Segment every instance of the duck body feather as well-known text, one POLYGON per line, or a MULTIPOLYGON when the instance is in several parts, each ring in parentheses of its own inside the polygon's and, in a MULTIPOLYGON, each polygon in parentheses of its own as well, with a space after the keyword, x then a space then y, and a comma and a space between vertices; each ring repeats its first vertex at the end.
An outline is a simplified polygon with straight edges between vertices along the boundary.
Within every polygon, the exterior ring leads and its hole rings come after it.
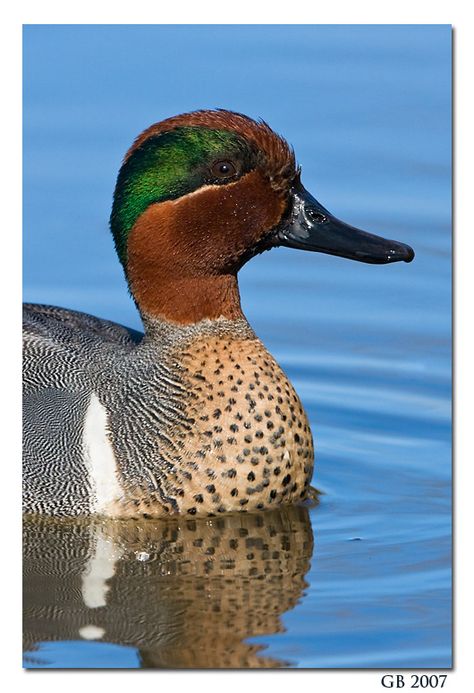
POLYGON ((56 515, 80 515, 96 513, 114 517, 163 516, 181 513, 214 515, 220 512, 258 510, 306 498, 313 465, 313 448, 311 434, 304 410, 288 379, 244 320, 205 320, 198 324, 179 326, 155 319, 146 326, 146 336, 117 324, 74 311, 47 306, 25 305, 24 318, 24 511, 56 515))

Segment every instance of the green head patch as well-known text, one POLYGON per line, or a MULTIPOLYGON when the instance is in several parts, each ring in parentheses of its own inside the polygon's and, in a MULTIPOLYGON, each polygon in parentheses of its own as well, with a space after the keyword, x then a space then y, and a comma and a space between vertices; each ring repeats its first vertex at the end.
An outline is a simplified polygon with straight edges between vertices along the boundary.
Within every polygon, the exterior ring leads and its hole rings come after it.
POLYGON ((116 185, 110 223, 118 255, 122 263, 126 268, 128 235, 139 217, 151 204, 175 199, 194 191, 204 185, 228 183, 252 169, 256 163, 256 153, 249 142, 239 135, 231 131, 199 127, 182 126, 168 132, 149 137, 143 144, 133 151, 120 170, 116 185), (220 175, 216 178, 213 172, 220 161, 224 162, 231 161, 233 165, 228 177, 220 175))

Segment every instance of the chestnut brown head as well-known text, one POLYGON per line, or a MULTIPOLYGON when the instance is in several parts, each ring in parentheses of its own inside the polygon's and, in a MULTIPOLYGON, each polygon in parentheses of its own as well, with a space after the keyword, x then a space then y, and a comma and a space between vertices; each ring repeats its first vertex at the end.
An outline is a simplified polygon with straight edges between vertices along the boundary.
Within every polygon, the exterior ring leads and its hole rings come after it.
POLYGON ((273 132, 267 124, 233 112, 218 110, 195 112, 170 118, 150 127, 138 137, 126 156, 118 177, 111 217, 111 226, 118 254, 124 268, 132 292, 142 312, 181 322, 190 322, 205 318, 236 317, 240 314, 236 275, 241 266, 254 255, 278 244, 341 255, 368 262, 386 262, 402 259, 411 260, 409 247, 361 232, 336 220, 307 193, 300 183, 293 152, 284 139, 273 132))

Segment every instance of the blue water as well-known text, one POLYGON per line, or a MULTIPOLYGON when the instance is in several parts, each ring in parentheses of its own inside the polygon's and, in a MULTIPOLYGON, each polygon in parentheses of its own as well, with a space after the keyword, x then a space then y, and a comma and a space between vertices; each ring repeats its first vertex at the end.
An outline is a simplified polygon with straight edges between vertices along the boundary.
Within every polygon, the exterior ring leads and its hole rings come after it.
MULTIPOLYGON (((125 149, 143 128, 167 116, 201 107, 224 107, 265 119, 294 146, 306 187, 337 216, 358 227, 409 243, 417 254, 411 265, 371 266, 329 256, 278 248, 251 261, 239 274, 244 309, 254 329, 289 375, 309 414, 316 445, 315 486, 322 491, 319 505, 308 512, 314 547, 303 556, 299 570, 305 585, 271 626, 245 630, 247 646, 257 645, 254 666, 264 657, 283 666, 334 668, 450 667, 451 659, 451 31, 448 25, 390 26, 26 26, 24 36, 24 298, 28 301, 60 305, 89 312, 140 329, 140 320, 127 291, 107 226, 115 178, 125 149)), ((145 645, 132 631, 117 635, 112 626, 100 637, 80 643, 78 632, 64 626, 74 600, 48 606, 29 636, 25 666, 90 667, 140 666, 145 645)), ((49 528, 48 547, 55 547, 67 590, 70 564, 61 553, 62 530, 49 528)), ((121 580, 138 580, 131 562, 124 561, 121 580)), ((157 591, 157 607, 168 608, 167 591, 157 591)), ((112 595, 116 566, 113 558, 107 579, 112 595)), ((37 583, 31 574, 25 584, 26 598, 37 583)), ((173 660, 161 655, 159 666, 172 666, 173 660)))

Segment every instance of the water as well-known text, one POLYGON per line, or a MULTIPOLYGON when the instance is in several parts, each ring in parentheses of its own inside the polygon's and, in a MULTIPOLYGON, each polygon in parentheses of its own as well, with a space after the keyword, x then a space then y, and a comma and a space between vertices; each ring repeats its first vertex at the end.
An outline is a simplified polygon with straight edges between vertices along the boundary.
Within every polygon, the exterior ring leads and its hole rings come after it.
POLYGON ((417 253, 412 265, 375 266, 281 248, 251 261, 240 274, 243 307, 253 327, 289 375, 307 408, 316 444, 315 486, 322 492, 316 507, 212 521, 157 523, 28 521, 25 526, 25 667, 249 667, 392 668, 450 667, 451 657, 451 348, 450 27, 434 26, 259 26, 27 27, 25 31, 24 300, 68 306, 140 328, 139 318, 128 295, 107 227, 114 181, 123 153, 139 130, 163 117, 201 107, 222 106, 264 118, 294 145, 306 187, 337 216, 361 228, 411 244, 417 253))

